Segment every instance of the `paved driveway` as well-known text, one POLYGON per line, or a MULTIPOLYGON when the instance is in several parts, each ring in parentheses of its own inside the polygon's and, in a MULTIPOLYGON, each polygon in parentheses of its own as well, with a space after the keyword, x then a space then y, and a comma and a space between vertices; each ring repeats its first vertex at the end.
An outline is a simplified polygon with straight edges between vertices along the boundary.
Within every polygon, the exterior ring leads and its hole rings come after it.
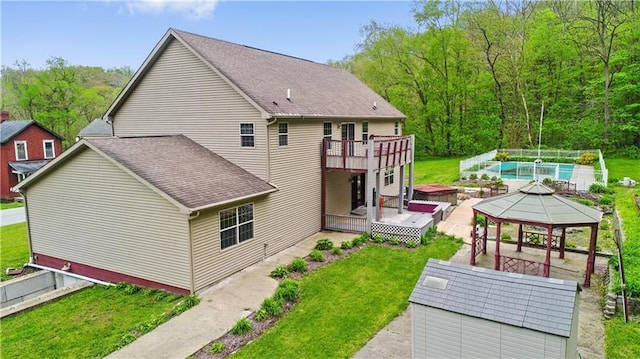
POLYGON ((8 225, 17 223, 26 222, 25 207, 18 208, 7 209, 0 211, 0 226, 8 225))

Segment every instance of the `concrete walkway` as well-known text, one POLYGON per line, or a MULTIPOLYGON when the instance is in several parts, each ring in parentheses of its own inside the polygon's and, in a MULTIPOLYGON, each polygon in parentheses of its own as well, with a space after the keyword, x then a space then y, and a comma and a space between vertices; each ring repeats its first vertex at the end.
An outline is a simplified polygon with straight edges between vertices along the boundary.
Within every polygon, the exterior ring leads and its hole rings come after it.
POLYGON ((19 208, 6 209, 0 211, 0 226, 3 226, 17 223, 21 223, 26 221, 25 210, 24 206, 19 208))
POLYGON ((325 233, 321 232, 309 237, 296 245, 240 272, 199 294, 201 300, 200 304, 180 315, 161 325, 120 350, 111 354, 107 358, 125 358, 129 359, 138 358, 186 358, 213 340, 220 337, 230 330, 235 322, 259 308, 264 299, 272 295, 277 286, 278 282, 270 277, 269 273, 279 264, 289 264, 293 258, 307 256, 315 245, 317 240, 323 238, 328 238, 338 245, 343 241, 352 239, 356 235, 349 233, 325 233))

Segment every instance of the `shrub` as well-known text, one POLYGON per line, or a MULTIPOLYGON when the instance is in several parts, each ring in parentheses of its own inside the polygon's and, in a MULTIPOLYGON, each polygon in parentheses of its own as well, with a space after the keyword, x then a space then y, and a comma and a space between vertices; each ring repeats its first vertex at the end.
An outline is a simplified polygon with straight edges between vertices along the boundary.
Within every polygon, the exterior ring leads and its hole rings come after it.
POLYGON ((299 272, 301 273, 306 271, 307 269, 307 263, 304 259, 297 257, 299 258, 295 258, 289 265, 288 268, 287 268, 289 272, 299 272))
POLYGON ((393 245, 399 245, 400 243, 399 239, 395 237, 392 237, 389 241, 390 244, 393 245))
POLYGON ((315 262, 323 262, 325 259, 324 255, 320 250, 316 249, 314 249, 309 255, 310 259, 315 262))
POLYGON ((509 154, 506 152, 498 152, 495 157, 494 160, 497 161, 509 161, 509 154))
POLYGON ((477 174, 473 173, 472 172, 469 176, 469 180, 477 180, 478 176, 477 178, 477 174))
POLYGON ((407 248, 416 248, 417 246, 417 242, 413 240, 410 240, 405 243, 405 244, 407 248))
POLYGON ((571 197, 571 199, 577 202, 587 206, 594 206, 594 205, 593 201, 589 200, 590 199, 585 199, 577 197, 571 197))
POLYGON ((605 185, 598 183, 592 183, 589 188, 589 192, 593 193, 604 194, 613 194, 614 190, 611 188, 605 186, 605 185))
POLYGON ((477 216, 476 219, 476 224, 479 226, 484 226, 485 222, 485 217, 483 216, 477 216))
POLYGON ((127 284, 124 289, 124 292, 129 295, 134 294, 139 291, 140 291, 141 288, 138 286, 134 284, 127 284))
POLYGON ((256 311, 255 316, 256 321, 262 321, 266 320, 269 316, 269 315, 265 309, 261 308, 256 311))
POLYGON ((288 271, 286 267, 282 265, 278 265, 275 269, 271 271, 270 276, 274 278, 281 278, 286 277, 286 276, 288 273, 288 271))
POLYGON ((577 246, 575 242, 571 241, 567 241, 565 244, 565 247, 568 248, 576 248, 577 246))
POLYGON ((599 226, 600 229, 603 230, 608 230, 610 227, 609 223, 605 221, 602 221, 599 226))
POLYGON ((300 288, 299 283, 291 279, 287 279, 280 283, 274 295, 274 299, 281 299, 290 302, 295 302, 300 296, 300 288))
POLYGON ((331 253, 334 255, 339 255, 343 252, 342 251, 340 247, 335 247, 331 249, 331 253))
POLYGON ((340 248, 346 250, 351 249, 353 247, 353 243, 350 241, 345 241, 341 243, 340 248))
POLYGON ((488 180, 491 178, 486 174, 482 174, 481 179, 484 180, 488 180))
POLYGON ((599 203, 602 205, 609 205, 613 203, 613 197, 609 195, 604 195, 599 198, 599 203))
POLYGON ((381 244, 385 242, 386 240, 383 236, 379 235, 377 235, 374 237, 374 241, 379 244, 381 244))
POLYGON ((236 322, 233 326, 231 330, 231 333, 235 335, 244 335, 248 333, 252 330, 252 327, 251 323, 248 318, 244 317, 246 318, 242 318, 236 322))
POLYGON ((262 303, 261 307, 268 315, 276 317, 281 316, 284 310, 283 307, 283 300, 280 299, 280 300, 272 298, 265 298, 262 303))
POLYGON ((592 153, 583 153, 576 161, 577 164, 586 165, 593 165, 595 161, 596 157, 596 155, 592 153))
POLYGON ((333 243, 331 240, 324 238, 326 239, 321 239, 317 241, 315 248, 315 249, 320 250, 331 250, 329 249, 333 248, 333 243))
POLYGON ((184 298, 184 299, 175 306, 174 311, 176 315, 180 314, 191 308, 196 305, 200 302, 200 299, 196 296, 198 295, 190 295, 185 297, 184 298))
POLYGON ((218 354, 224 352, 225 348, 225 346, 222 342, 218 341, 216 342, 214 342, 209 349, 210 353, 214 354, 218 354))
POLYGON ((370 237, 369 233, 365 232, 364 231, 361 235, 353 239, 352 241, 353 247, 358 246, 364 243, 370 239, 370 237))
POLYGON ((543 179, 542 183, 548 186, 552 185, 553 184, 553 180, 551 178, 547 177, 543 179))
POLYGON ((501 239, 506 240, 510 240, 512 238, 511 234, 510 234, 507 232, 502 232, 501 235, 501 239))

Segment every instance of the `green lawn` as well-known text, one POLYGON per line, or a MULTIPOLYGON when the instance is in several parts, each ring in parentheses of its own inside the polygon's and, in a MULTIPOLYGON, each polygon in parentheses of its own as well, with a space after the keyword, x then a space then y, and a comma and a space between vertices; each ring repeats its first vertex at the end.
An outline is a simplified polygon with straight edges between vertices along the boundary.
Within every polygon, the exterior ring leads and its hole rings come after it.
POLYGON ((0 210, 15 208, 23 207, 25 203, 21 202, 0 202, 0 210))
POLYGON ((7 267, 20 267, 27 263, 29 258, 29 254, 26 230, 26 223, 19 223, 0 227, 0 280, 6 280, 12 277, 5 275, 7 267))
POLYGON ((381 329, 408 307, 408 298, 420 275, 428 258, 449 259, 460 246, 459 242, 441 237, 430 244, 413 251, 370 245, 348 257, 311 273, 301 279, 302 299, 294 308, 270 330, 238 352, 233 358, 343 358, 352 356, 381 329))
POLYGON ((459 179, 459 161, 465 158, 461 157, 456 157, 454 158, 443 158, 422 160, 414 162, 414 182, 417 184, 428 184, 432 183, 439 184, 450 184, 459 179))
POLYGON ((640 358, 640 322, 634 322, 624 323, 623 315, 619 314, 613 318, 605 321, 605 328, 606 336, 605 345, 606 357, 609 359, 617 359, 640 358))
POLYGON ((47 304, 2 320, 1 350, 3 358, 84 358, 101 357, 113 351, 124 335, 129 342, 133 339, 129 332, 135 328, 142 328, 141 324, 148 326, 153 318, 159 318, 176 304, 180 296, 157 291, 140 291, 128 295, 124 289, 97 285, 69 295, 47 304))

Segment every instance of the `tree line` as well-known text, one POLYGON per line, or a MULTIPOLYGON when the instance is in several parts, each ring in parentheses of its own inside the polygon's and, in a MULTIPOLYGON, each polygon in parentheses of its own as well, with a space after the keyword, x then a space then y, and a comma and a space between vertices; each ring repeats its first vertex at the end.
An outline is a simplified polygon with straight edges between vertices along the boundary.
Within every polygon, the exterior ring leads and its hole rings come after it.
POLYGON ((415 133, 421 155, 443 156, 475 154, 496 148, 532 148, 538 145, 538 132, 541 115, 543 119, 541 143, 544 147, 570 149, 602 149, 613 155, 640 158, 640 12, 633 1, 596 0, 588 1, 537 1, 517 0, 470 2, 455 0, 424 0, 413 4, 415 24, 410 28, 385 25, 373 21, 362 28, 363 39, 356 54, 330 64, 348 69, 407 115, 405 133, 415 133))
POLYGON ((65 147, 73 144, 79 131, 94 119, 101 118, 108 107, 132 76, 132 70, 128 67, 105 69, 100 67, 72 66, 64 58, 52 57, 47 60, 45 69, 34 69, 24 60, 15 63, 13 67, 3 66, 1 70, 2 92, 0 107, 4 110, 9 111, 11 119, 33 119, 64 138, 65 147))

